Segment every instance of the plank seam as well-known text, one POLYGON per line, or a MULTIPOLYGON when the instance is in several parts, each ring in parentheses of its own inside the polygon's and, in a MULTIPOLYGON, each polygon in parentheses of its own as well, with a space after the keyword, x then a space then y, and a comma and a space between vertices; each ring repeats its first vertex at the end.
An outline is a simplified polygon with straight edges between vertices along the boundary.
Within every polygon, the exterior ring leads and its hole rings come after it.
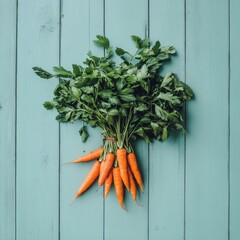
MULTIPOLYGON (((147 193, 148 195, 147 212, 148 213, 147 216, 148 220, 147 218, 147 239, 149 240, 150 236, 150 222, 149 218, 150 214, 149 215, 150 203, 149 205, 150 201, 150 195, 149 186, 150 186, 149 182, 150 166, 150 147, 148 142, 147 152, 148 164, 147 182, 149 184, 147 184, 148 189, 147 193)), ((147 0, 147 37, 150 38, 150 0, 147 0)))
MULTIPOLYGON (((106 215, 105 217, 106 211, 105 205, 104 194, 104 190, 103 193, 103 240, 105 240, 105 236, 106 220, 106 215)), ((103 36, 106 36, 105 26, 106 22, 106 17, 105 12, 106 12, 105 10, 106 4, 105 0, 103 0, 103 20, 102 18, 103 24, 103 36)), ((105 57, 106 54, 105 50, 105 48, 103 53, 105 57)))
MULTIPOLYGON (((186 142, 186 134, 184 134, 184 180, 183 184, 184 184, 183 209, 184 213, 183 214, 183 239, 186 240, 186 166, 187 162, 186 155, 186 147, 187 149, 186 142)), ((187 43, 187 36, 186 31, 187 23, 186 25, 187 16, 186 12, 187 4, 187 0, 184 0, 184 78, 185 84, 187 81, 186 73, 187 59, 186 51, 187 43)), ((186 130, 187 123, 186 104, 185 102, 184 111, 184 118, 185 120, 184 127, 186 130)))
POLYGON ((228 162, 227 166, 228 176, 228 240, 232 239, 231 238, 230 227, 231 221, 230 217, 231 203, 230 199, 231 197, 231 182, 230 174, 231 176, 230 167, 230 161, 231 157, 230 152, 231 140, 230 135, 231 137, 231 127, 230 118, 231 108, 230 110, 231 105, 231 101, 230 97, 231 91, 230 87, 231 85, 231 41, 231 34, 230 30, 231 30, 230 5, 230 0, 228 0, 228 162))
MULTIPOLYGON (((59 159, 58 160, 58 240, 62 239, 61 238, 61 199, 61 160, 61 124, 59 121, 58 126, 58 138, 59 136, 58 143, 58 155, 59 159)), ((61 66, 61 56, 62 34, 62 17, 63 1, 61 0, 59 0, 59 44, 59 56, 58 63, 59 61, 59 66, 61 66)))
POLYGON ((15 114, 14 112, 15 116, 15 144, 15 150, 14 148, 15 154, 14 152, 15 158, 15 197, 14 201, 15 201, 14 205, 15 209, 15 224, 14 228, 15 234, 15 240, 17 240, 17 83, 18 61, 18 0, 16 0, 16 8, 15 12, 16 16, 16 26, 15 32, 16 36, 15 41, 15 114))

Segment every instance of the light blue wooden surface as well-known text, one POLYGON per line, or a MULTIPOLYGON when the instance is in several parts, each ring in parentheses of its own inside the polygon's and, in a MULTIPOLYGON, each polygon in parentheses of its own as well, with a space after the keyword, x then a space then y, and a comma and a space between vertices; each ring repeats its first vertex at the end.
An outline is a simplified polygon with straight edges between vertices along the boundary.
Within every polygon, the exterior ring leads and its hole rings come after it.
POLYGON ((0 81, 0 239, 6 239, 11 240, 15 239, 15 129, 15 96, 16 84, 15 86, 16 73, 15 69, 16 65, 16 0, 10 0, 8 1, 0 1, 0 70, 1 74, 0 81))
POLYGON ((224 240, 228 239, 228 150, 228 76, 229 72, 228 63, 228 2, 224 0, 214 0, 210 1, 204 0, 191 1, 187 1, 186 18, 186 82, 191 85, 195 94, 195 100, 188 104, 187 109, 187 120, 188 132, 186 146, 186 240, 193 240, 213 239, 224 240))
POLYGON ((33 66, 39 65, 48 69, 53 65, 58 65, 59 53, 59 5, 58 0, 39 0, 35 1, 27 0, 18 0, 18 32, 17 87, 17 150, 16 183, 16 235, 17 239, 41 239, 50 240, 57 239, 59 228, 58 224, 59 214, 59 208, 58 204, 59 194, 58 172, 59 160, 59 146, 58 141, 59 137, 58 124, 54 119, 55 113, 45 111, 42 106, 43 101, 52 96, 52 92, 58 80, 48 81, 41 81, 32 71, 33 66))
POLYGON ((121 239, 160 240, 240 240, 239 224, 240 220, 240 192, 239 188, 240 176, 239 126, 240 110, 239 106, 240 76, 238 53, 240 38, 240 18, 238 12, 240 5, 239 0, 198 0, 194 1, 158 0, 104 0, 68 0, 36 0, 0 0, 0 146, 0 240, 7 240, 81 240, 116 240, 121 239), (161 40, 162 45, 171 44, 177 48, 178 54, 163 71, 171 70, 177 73, 180 79, 187 82, 195 91, 195 99, 187 105, 187 129, 186 142, 181 134, 172 137, 165 143, 156 142, 148 146, 144 142, 136 144, 137 154, 144 179, 145 193, 137 195, 141 207, 136 206, 127 192, 126 201, 127 213, 119 207, 113 188, 104 203, 102 189, 97 189, 97 183, 70 207, 69 204, 92 164, 63 165, 63 163, 100 146, 103 142, 98 129, 90 129, 90 138, 86 144, 82 144, 78 131, 82 123, 59 125, 54 118, 57 113, 44 110, 42 106, 43 101, 50 99, 57 80, 41 80, 33 74, 31 67, 38 65, 50 70, 51 66, 62 64, 70 69, 72 63, 81 63, 90 49, 97 54, 103 54, 102 50, 92 44, 95 34, 105 34, 114 44, 132 51, 134 47, 130 40, 130 35, 149 36, 153 40, 161 40))
POLYGON ((230 190, 230 234, 231 240, 238 240, 240 237, 240 229, 239 225, 240 221, 240 189, 239 185, 240 179, 240 152, 239 143, 240 129, 239 124, 240 114, 239 99, 240 81, 239 58, 237 49, 239 49, 240 35, 239 20, 239 16, 240 2, 237 0, 231 0, 230 5, 230 37, 230 100, 230 131, 230 164, 229 168, 230 172, 230 190))
MULTIPOLYGON (((184 239, 184 138, 182 134, 170 137, 166 142, 154 142, 150 147, 149 196, 149 216, 149 233, 150 239, 167 239, 172 240, 179 239, 184 239)), ((150 38, 155 41, 160 39, 162 45, 172 45, 176 47, 178 54, 172 60, 164 70, 165 73, 169 71, 177 73, 179 78, 184 81, 185 60, 184 42, 185 38, 184 29, 184 1, 165 0, 165 1, 152 0, 150 3, 150 38), (159 8, 161 10, 159 15, 159 8), (175 17, 170 17, 171 15, 175 17)))

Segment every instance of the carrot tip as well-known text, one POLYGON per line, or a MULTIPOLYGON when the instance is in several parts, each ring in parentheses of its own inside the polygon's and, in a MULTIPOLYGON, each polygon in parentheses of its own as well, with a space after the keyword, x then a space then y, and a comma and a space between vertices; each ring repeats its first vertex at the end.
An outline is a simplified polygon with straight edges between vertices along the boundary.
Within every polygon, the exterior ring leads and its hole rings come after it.
POLYGON ((78 197, 77 195, 70 203, 69 205, 73 205, 72 204, 78 197))
POLYGON ((143 186, 140 186, 142 192, 144 192, 144 190, 143 186))
POLYGON ((122 208, 123 209, 126 211, 127 211, 126 206, 125 208, 124 204, 120 204, 120 205, 122 208))
POLYGON ((70 162, 66 162, 62 163, 65 165, 66 164, 74 163, 72 161, 70 162))

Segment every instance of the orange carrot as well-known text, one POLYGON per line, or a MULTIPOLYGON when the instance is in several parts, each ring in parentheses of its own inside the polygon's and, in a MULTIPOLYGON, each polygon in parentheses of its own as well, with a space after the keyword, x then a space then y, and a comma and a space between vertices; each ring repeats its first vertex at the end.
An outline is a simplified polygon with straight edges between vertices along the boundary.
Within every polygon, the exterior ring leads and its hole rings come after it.
POLYGON ((113 174, 111 169, 109 173, 109 174, 105 181, 104 188, 105 186, 104 191, 104 197, 105 199, 108 195, 110 191, 113 179, 113 174))
POLYGON ((132 152, 130 153, 129 153, 127 157, 128 159, 128 163, 133 174, 135 179, 136 179, 136 180, 142 191, 143 192, 144 192, 142 179, 141 176, 138 166, 135 154, 132 152))
POLYGON ((117 159, 120 171, 121 177, 125 186, 126 186, 127 190, 129 190, 129 183, 127 167, 127 158, 126 153, 127 155, 126 149, 122 148, 121 149, 117 149, 117 159))
POLYGON ((113 178, 116 194, 121 207, 124 208, 123 197, 123 184, 122 179, 120 174, 120 170, 119 167, 115 167, 117 168, 113 168, 113 178))
POLYGON ((86 177, 84 181, 78 190, 75 197, 73 201, 75 200, 82 194, 86 191, 99 175, 100 171, 100 162, 98 161, 96 161, 93 165, 91 169, 86 177))
POLYGON ((128 169, 128 173, 130 185, 130 192, 135 202, 137 202, 136 199, 137 194, 137 190, 135 182, 131 171, 129 167, 128 169))
POLYGON ((102 161, 101 162, 100 168, 100 172, 99 176, 101 176, 102 171, 103 173, 104 166, 106 161, 104 160, 102 161))
POLYGON ((103 149, 104 148, 99 148, 87 154, 76 159, 72 161, 71 162, 71 163, 75 163, 84 162, 90 161, 100 157, 102 153, 103 149))
POLYGON ((101 186, 102 186, 104 182, 109 174, 109 173, 112 168, 114 161, 114 154, 112 153, 107 153, 105 163, 102 171, 100 171, 100 175, 98 181, 98 185, 101 186))

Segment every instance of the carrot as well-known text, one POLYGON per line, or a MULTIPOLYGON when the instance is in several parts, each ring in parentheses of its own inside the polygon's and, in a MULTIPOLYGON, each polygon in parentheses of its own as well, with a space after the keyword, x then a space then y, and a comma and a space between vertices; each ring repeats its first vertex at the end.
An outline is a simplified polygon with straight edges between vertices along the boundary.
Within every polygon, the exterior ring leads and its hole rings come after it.
POLYGON ((82 194, 86 191, 99 175, 100 171, 100 162, 98 161, 96 161, 93 165, 91 169, 86 177, 84 181, 81 185, 77 192, 75 197, 72 202, 75 200, 82 194))
POLYGON ((112 168, 114 161, 114 154, 112 153, 107 153, 105 163, 102 171, 100 171, 100 175, 98 181, 98 186, 102 186, 107 177, 109 173, 112 168))
POLYGON ((120 170, 119 167, 115 167, 117 168, 113 168, 113 178, 116 194, 121 207, 124 208, 126 207, 124 207, 123 198, 123 184, 122 179, 120 174, 120 170))
POLYGON ((129 190, 129 183, 127 167, 127 155, 126 157, 127 152, 125 148, 120 148, 122 149, 117 149, 117 159, 120 171, 121 177, 125 186, 126 186, 127 190, 129 190))
POLYGON ((109 173, 108 177, 106 178, 104 186, 105 186, 104 191, 104 197, 105 199, 108 195, 110 191, 113 179, 113 176, 112 169, 109 173))
POLYGON ((99 176, 101 176, 102 171, 103 173, 104 166, 106 161, 104 159, 102 162, 101 160, 100 168, 100 172, 99 176))
POLYGON ((128 163, 133 174, 135 179, 136 179, 136 180, 142 191, 143 192, 144 192, 142 179, 141 176, 138 166, 135 154, 132 152, 130 153, 129 153, 127 157, 128 159, 128 163))
POLYGON ((100 157, 103 151, 103 148, 99 148, 89 153, 74 160, 69 163, 74 163, 85 162, 93 160, 100 157))
POLYGON ((137 194, 137 190, 135 182, 131 171, 129 167, 128 169, 128 173, 130 185, 130 192, 135 202, 137 202, 136 199, 137 194))

